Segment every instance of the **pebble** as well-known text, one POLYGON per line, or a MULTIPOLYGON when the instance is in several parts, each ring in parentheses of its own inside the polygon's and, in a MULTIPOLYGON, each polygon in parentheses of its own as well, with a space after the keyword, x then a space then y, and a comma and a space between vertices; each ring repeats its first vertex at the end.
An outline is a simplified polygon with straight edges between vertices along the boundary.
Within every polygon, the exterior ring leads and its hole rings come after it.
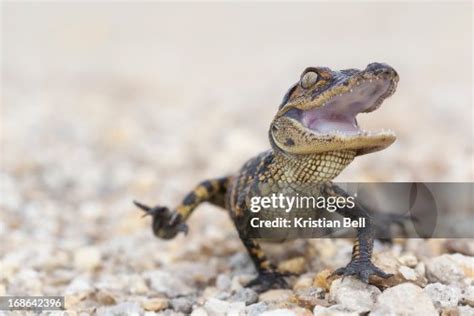
POLYGON ((468 286, 466 288, 462 290, 461 299, 463 304, 466 304, 472 306, 470 307, 474 307, 474 286, 472 285, 468 286))
POLYGON ((91 246, 83 247, 75 251, 74 256, 74 265, 77 269, 82 270, 92 270, 98 267, 101 263, 101 255, 100 251, 97 247, 91 246))
POLYGON ((438 314, 429 296, 419 287, 411 283, 403 283, 387 289, 381 294, 379 295, 370 315, 373 316, 381 316, 389 314, 392 315, 404 315, 408 316, 411 315, 416 316, 420 315, 429 316, 437 316, 438 314))
POLYGON ((326 291, 323 288, 309 287, 307 288, 298 288, 295 292, 294 302, 298 305, 302 307, 310 309, 314 308, 314 306, 319 305, 326 306, 330 304, 324 299, 326 291))
POLYGON ((440 283, 435 283, 431 284, 428 284, 423 290, 430 298, 434 304, 435 307, 439 309, 442 308, 446 308, 453 307, 457 306, 459 301, 461 297, 461 291, 459 288, 452 286, 447 286, 440 283))
POLYGON ((259 301, 269 303, 285 302, 289 300, 293 295, 293 293, 291 290, 279 289, 273 289, 260 294, 259 297, 259 301))
POLYGON ((297 315, 294 311, 287 309, 272 309, 274 310, 264 312, 260 315, 263 316, 297 316, 297 315))
POLYGON ((304 257, 298 257, 283 261, 282 262, 278 264, 278 271, 293 273, 298 275, 303 273, 306 269, 306 261, 304 257))
POLYGON ((143 311, 140 307, 138 303, 132 302, 125 302, 109 307, 99 307, 96 312, 96 316, 121 316, 125 315, 130 316, 138 316, 142 315, 143 311))
POLYGON ((328 307, 322 306, 316 306, 313 310, 313 315, 316 316, 360 316, 361 314, 357 312, 352 312, 347 310, 343 307, 339 305, 333 305, 328 307))
POLYGON ((225 301, 213 298, 209 298, 204 305, 204 308, 211 316, 214 315, 233 314, 237 315, 245 310, 245 303, 241 302, 230 303, 225 301))
POLYGON ((207 311, 203 308, 198 308, 194 309, 190 315, 193 316, 208 316, 208 315, 207 311))
POLYGON ((190 294, 194 291, 190 284, 185 283, 182 279, 179 278, 177 274, 172 274, 168 272, 164 271, 154 270, 156 271, 149 271, 144 274, 144 278, 149 282, 150 288, 156 292, 164 294, 169 297, 172 297, 180 295, 186 295, 190 294))
POLYGON ((363 282, 355 278, 350 277, 346 277, 343 282, 339 278, 332 283, 329 294, 329 300, 338 304, 348 311, 353 311, 361 313, 370 311, 375 303, 377 298, 382 293, 377 287, 363 283, 363 282))
POLYGON ((189 298, 185 297, 177 297, 179 298, 175 298, 171 299, 170 304, 171 308, 176 311, 179 312, 187 314, 191 313, 193 305, 193 301, 189 298))
POLYGON ((152 298, 144 301, 143 301, 141 305, 144 310, 149 311, 160 311, 165 309, 168 308, 169 304, 169 300, 166 298, 152 298))
POLYGON ((451 255, 445 254, 440 256, 429 259, 426 263, 426 273, 427 277, 430 282, 438 282, 446 284, 456 283, 460 281, 464 278, 464 273, 462 269, 456 261, 451 255))
POLYGON ((457 316, 470 316, 474 315, 474 308, 473 308, 469 306, 459 306, 457 309, 457 316))
POLYGON ((418 260, 415 255, 414 255, 410 253, 406 253, 408 254, 401 255, 399 258, 400 263, 408 267, 413 268, 418 264, 418 260))
POLYGON ((326 269, 325 269, 321 271, 315 276, 313 283, 313 286, 323 288, 327 290, 329 290, 331 285, 332 280, 330 276, 331 276, 332 272, 330 270, 326 269))
POLYGON ((294 285, 293 288, 295 290, 302 288, 307 288, 312 287, 313 284, 314 274, 306 274, 299 276, 294 285))
POLYGON ((228 275, 224 274, 219 274, 216 280, 216 285, 217 289, 222 290, 220 291, 225 291, 229 290, 232 284, 232 280, 231 279, 228 275))
POLYGON ((117 296, 113 293, 109 291, 105 290, 99 290, 95 295, 97 301, 102 304, 105 305, 112 305, 117 303, 117 296))
POLYGON ((248 316, 258 316, 262 314, 264 312, 268 310, 268 306, 267 304, 263 302, 259 302, 248 306, 246 307, 245 312, 247 315, 248 316))
MULTIPOLYGON (((371 283, 381 288, 389 288, 394 286, 400 284, 407 282, 411 282, 423 288, 427 283, 427 279, 415 269, 409 267, 402 264, 400 260, 391 252, 383 252, 375 255, 373 260, 374 264, 380 268, 385 272, 393 274, 393 276, 386 278, 371 277, 370 279, 371 283)), ((413 265, 414 261, 410 263, 413 265)))
POLYGON ((259 298, 259 295, 253 290, 249 288, 244 288, 237 290, 230 298, 231 303, 232 302, 243 302, 247 305, 249 305, 253 304, 257 302, 259 298))

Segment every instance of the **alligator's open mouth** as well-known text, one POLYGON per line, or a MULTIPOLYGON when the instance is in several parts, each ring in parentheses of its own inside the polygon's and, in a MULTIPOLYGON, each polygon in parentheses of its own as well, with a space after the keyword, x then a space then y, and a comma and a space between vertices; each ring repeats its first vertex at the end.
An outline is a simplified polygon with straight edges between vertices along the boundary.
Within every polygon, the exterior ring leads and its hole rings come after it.
MULTIPOLYGON (((372 132, 365 131, 360 128, 356 119, 357 114, 364 112, 370 112, 379 107, 389 92, 391 85, 391 81, 387 79, 375 79, 361 82, 348 91, 344 93, 337 95, 328 100, 324 105, 304 110, 293 108, 286 112, 285 116, 296 120, 305 127, 315 134, 321 135, 340 134, 351 136, 376 134, 372 132)), ((384 133, 393 134, 393 132, 384 130, 376 133, 384 133)))

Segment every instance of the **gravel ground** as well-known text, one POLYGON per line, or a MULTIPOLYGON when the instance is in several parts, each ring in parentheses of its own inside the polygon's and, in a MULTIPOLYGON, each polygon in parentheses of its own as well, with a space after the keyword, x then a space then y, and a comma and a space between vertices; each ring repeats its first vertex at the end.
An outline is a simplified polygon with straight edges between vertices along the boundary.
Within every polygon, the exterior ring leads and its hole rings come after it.
POLYGON ((200 180, 234 171, 249 157, 267 148, 266 129, 284 92, 306 66, 320 64, 336 67, 363 67, 371 61, 388 61, 402 76, 398 93, 379 111, 361 119, 366 128, 392 128, 398 133, 398 141, 389 150, 357 159, 338 179, 344 181, 470 181, 474 180, 472 133, 472 79, 469 72, 472 55, 470 25, 473 6, 440 4, 357 4, 343 6, 325 4, 287 5, 203 5, 115 4, 3 3, 3 43, 1 144, 2 148, 0 218, 0 295, 65 295, 68 315, 172 315, 177 314, 218 315, 227 313, 257 315, 384 315, 390 312, 403 315, 474 315, 474 240, 397 240, 392 244, 376 243, 375 262, 396 277, 367 286, 352 278, 326 278, 332 270, 349 262, 352 245, 351 240, 299 240, 284 246, 266 245, 270 257, 282 269, 300 274, 288 279, 291 289, 273 290, 259 294, 242 286, 256 273, 226 213, 208 205, 200 207, 189 221, 190 233, 167 242, 153 238, 149 221, 131 204, 132 199, 173 206, 200 180), (323 31, 314 28, 319 25, 330 25, 336 12, 345 22, 341 27, 323 31), (348 57, 348 46, 361 48, 348 57), (438 23, 448 15, 452 23, 438 23))

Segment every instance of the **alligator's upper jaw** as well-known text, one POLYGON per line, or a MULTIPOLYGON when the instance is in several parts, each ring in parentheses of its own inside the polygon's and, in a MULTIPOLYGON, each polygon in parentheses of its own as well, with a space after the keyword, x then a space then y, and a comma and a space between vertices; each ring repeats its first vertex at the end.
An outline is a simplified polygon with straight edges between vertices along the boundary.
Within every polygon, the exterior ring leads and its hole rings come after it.
MULTIPOLYGON (((374 110, 381 104, 381 99, 387 92, 391 84, 390 80, 378 79, 362 82, 346 92, 333 97, 323 105, 307 110, 302 110, 294 108, 286 112, 285 116, 295 119, 314 134, 323 135, 329 135, 334 134, 350 136, 366 135, 371 133, 361 130, 356 120, 356 115, 362 112, 369 112, 374 110)), ((382 133, 391 133, 385 131, 382 133)))

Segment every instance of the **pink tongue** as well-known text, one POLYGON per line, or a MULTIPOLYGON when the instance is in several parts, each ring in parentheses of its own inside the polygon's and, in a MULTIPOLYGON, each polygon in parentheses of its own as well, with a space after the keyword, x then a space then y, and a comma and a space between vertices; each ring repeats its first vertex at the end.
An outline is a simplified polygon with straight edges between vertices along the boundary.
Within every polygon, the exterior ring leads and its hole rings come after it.
POLYGON ((356 134, 360 131, 358 127, 353 123, 352 123, 345 121, 330 121, 324 119, 318 120, 313 121, 311 125, 307 127, 313 130, 317 131, 321 133, 326 133, 330 132, 339 131, 346 133, 352 133, 356 134))
POLYGON ((313 110, 305 111, 302 116, 302 120, 301 120, 304 125, 312 130, 322 133, 326 133, 335 131, 339 131, 349 133, 358 133, 359 129, 356 125, 354 116, 349 113, 345 115, 338 114, 328 111, 320 109, 315 109, 313 110))

